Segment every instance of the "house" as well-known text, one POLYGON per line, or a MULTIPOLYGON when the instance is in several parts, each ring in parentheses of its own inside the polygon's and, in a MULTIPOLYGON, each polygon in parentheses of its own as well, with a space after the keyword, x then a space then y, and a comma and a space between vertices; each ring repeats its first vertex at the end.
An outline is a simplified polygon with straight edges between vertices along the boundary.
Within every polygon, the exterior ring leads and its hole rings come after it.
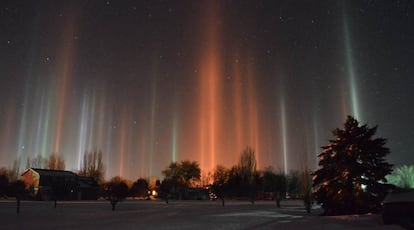
POLYGON ((51 199, 66 200, 91 199, 97 199, 99 187, 97 183, 94 183, 92 178, 88 178, 80 177, 76 174, 70 171, 33 168, 30 168, 21 174, 21 178, 25 183, 32 197, 41 200, 53 200, 51 199))
POLYGON ((97 181, 94 178, 90 177, 78 176, 78 200, 95 200, 98 198, 99 194, 99 185, 97 181))

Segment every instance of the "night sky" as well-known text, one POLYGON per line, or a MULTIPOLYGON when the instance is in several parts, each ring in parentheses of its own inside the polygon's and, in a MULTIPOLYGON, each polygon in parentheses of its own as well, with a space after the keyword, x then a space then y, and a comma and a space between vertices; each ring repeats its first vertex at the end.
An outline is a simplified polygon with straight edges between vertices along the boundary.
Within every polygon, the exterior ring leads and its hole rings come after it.
POLYGON ((56 151, 65 158, 67 170, 78 170, 85 153, 99 148, 103 152, 107 178, 117 175, 131 179, 152 176, 161 177, 161 172, 171 161, 192 160, 199 162, 204 174, 219 164, 229 167, 236 164, 241 151, 248 145, 255 149, 259 168, 269 166, 287 172, 307 163, 311 169, 317 167, 317 155, 332 136, 331 130, 342 126, 348 114, 371 126, 379 125, 377 136, 386 138, 390 149, 389 162, 398 165, 414 163, 414 7, 411 1, 360 0, 356 1, 234 1, 229 0, 149 1, 12 1, 1 0, 0 5, 0 166, 10 166, 15 159, 21 158, 21 171, 25 168, 26 157, 47 156, 56 151))

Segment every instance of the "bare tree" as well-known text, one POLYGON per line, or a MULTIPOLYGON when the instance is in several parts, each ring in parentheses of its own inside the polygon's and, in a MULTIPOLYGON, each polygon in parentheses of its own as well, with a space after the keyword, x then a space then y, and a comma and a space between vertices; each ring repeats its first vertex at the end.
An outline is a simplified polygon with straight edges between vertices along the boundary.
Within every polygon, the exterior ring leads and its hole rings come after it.
POLYGON ((275 172, 272 167, 268 167, 264 169, 263 175, 264 190, 267 191, 273 192, 277 207, 280 208, 280 204, 281 200, 285 195, 286 193, 287 177, 280 169, 279 172, 275 172))
POLYGON ((303 200, 306 211, 309 213, 311 212, 312 202, 312 181, 311 172, 306 164, 305 165, 301 172, 299 184, 300 186, 300 195, 303 200))
POLYGON ((239 162, 238 166, 239 172, 243 180, 247 182, 249 186, 250 199, 251 199, 252 204, 254 204, 255 192, 255 176, 257 172, 256 168, 257 166, 254 149, 249 146, 245 146, 247 147, 242 151, 239 162))
POLYGON ((222 206, 226 205, 225 204, 225 197, 227 196, 228 190, 228 183, 227 185, 229 178, 229 170, 225 168, 225 167, 221 165, 217 165, 214 172, 213 179, 214 177, 213 189, 214 193, 220 198, 222 202, 222 206))
POLYGON ((63 157, 57 152, 53 152, 48 156, 50 157, 46 158, 40 155, 38 155, 34 158, 27 157, 26 162, 26 168, 44 168, 54 170, 65 170, 65 161, 63 157))
POLYGON ((20 168, 21 158, 19 158, 15 160, 14 159, 13 164, 10 170, 8 170, 8 178, 10 182, 12 182, 18 180, 20 176, 20 168))
POLYGON ((189 187, 196 183, 200 180, 201 175, 201 171, 199 165, 196 161, 190 161, 186 160, 181 162, 180 166, 181 175, 184 180, 185 184, 189 187))
POLYGON ((199 165, 196 161, 190 161, 186 160, 179 163, 175 162, 171 162, 169 166, 161 172, 165 176, 165 180, 172 184, 172 192, 176 195, 178 199, 181 199, 183 195, 183 191, 187 188, 190 187, 200 180, 201 175, 201 171, 199 165))
POLYGON ((1 168, 0 169, 0 198, 5 197, 7 197, 7 192, 9 184, 8 168, 3 167, 1 168))
POLYGON ((52 152, 48 159, 47 164, 47 168, 53 170, 64 170, 65 168, 65 162, 62 156, 61 156, 56 152, 52 152))
POLYGON ((101 150, 95 150, 88 153, 85 153, 83 161, 83 165, 79 173, 79 175, 84 176, 91 177, 95 179, 99 184, 103 183, 104 179, 104 173, 105 171, 103 161, 103 155, 101 150))
POLYGON ((204 173, 206 172, 202 172, 201 174, 200 181, 200 185, 203 187, 205 187, 211 184, 214 178, 213 179, 213 174, 210 172, 204 173))
POLYGON ((240 157, 239 164, 239 169, 241 174, 244 180, 245 179, 250 183, 253 181, 254 175, 256 172, 256 167, 257 165, 255 157, 255 151, 251 147, 247 146, 243 151, 240 157))
POLYGON ((26 187, 25 183, 21 180, 15 180, 17 181, 13 181, 10 185, 11 192, 12 192, 16 199, 16 205, 17 203, 16 209, 16 213, 19 214, 20 212, 20 206, 21 200, 25 195, 27 191, 26 192, 26 187))
MULTIPOLYGON (((14 160, 12 165, 9 168, 3 167, 0 168, 0 197, 6 197, 8 192, 9 186, 13 185, 16 181, 19 181, 20 173, 20 166, 21 158, 17 158, 19 159, 14 160)), ((20 200, 19 202, 18 200, 18 206, 19 204, 20 200)), ((15 190, 11 191, 14 192, 14 191, 15 190)))
POLYGON ((27 157, 26 162, 26 168, 46 168, 48 164, 48 159, 45 158, 40 155, 38 155, 34 158, 27 157))
POLYGON ((129 190, 126 180, 123 179, 117 176, 111 179, 107 186, 108 197, 112 208, 112 211, 115 211, 115 207, 118 203, 118 202, 122 201, 128 196, 129 190))

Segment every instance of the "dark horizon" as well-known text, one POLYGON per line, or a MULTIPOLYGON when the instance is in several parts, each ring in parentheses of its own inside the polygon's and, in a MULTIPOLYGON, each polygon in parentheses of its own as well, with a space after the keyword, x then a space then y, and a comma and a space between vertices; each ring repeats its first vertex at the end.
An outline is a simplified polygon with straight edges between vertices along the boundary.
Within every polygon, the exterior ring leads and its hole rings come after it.
POLYGON ((3 1, 0 6, 0 166, 8 166, 19 157, 24 168, 26 158, 40 155, 46 157, 56 151, 64 157, 67 170, 79 169, 85 151, 103 150, 107 178, 117 175, 131 179, 161 175, 161 171, 172 161, 193 160, 199 162, 203 172, 211 171, 217 163, 228 167, 235 164, 243 148, 248 145, 255 149, 259 168, 270 166, 283 170, 299 169, 304 162, 315 168, 320 147, 328 144, 332 129, 342 126, 348 114, 371 127, 379 125, 376 137, 386 138, 391 152, 387 159, 396 166, 414 163, 414 146, 409 144, 414 136, 413 110, 414 74, 414 15, 412 2, 406 1, 287 1, 107 1, 3 1))

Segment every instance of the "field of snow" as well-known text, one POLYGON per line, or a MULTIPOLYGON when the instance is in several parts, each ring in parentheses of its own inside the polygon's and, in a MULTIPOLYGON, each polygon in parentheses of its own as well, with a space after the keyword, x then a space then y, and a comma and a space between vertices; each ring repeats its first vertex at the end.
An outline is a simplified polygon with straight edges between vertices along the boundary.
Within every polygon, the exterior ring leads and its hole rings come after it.
POLYGON ((363 229, 370 228, 375 229, 403 229, 394 225, 383 225, 380 215, 362 215, 327 217, 319 216, 321 210, 315 207, 310 215, 306 213, 300 201, 284 201, 281 208, 277 208, 274 202, 257 202, 253 205, 246 201, 227 201, 226 206, 222 207, 220 201, 170 201, 168 205, 161 201, 125 201, 116 206, 116 210, 112 212, 109 202, 104 201, 76 202, 70 201, 58 202, 56 209, 52 202, 22 201, 21 205, 20 214, 16 214, 16 202, 12 200, 0 200, 0 229, 86 229, 195 229, 199 230, 206 229, 363 229))

